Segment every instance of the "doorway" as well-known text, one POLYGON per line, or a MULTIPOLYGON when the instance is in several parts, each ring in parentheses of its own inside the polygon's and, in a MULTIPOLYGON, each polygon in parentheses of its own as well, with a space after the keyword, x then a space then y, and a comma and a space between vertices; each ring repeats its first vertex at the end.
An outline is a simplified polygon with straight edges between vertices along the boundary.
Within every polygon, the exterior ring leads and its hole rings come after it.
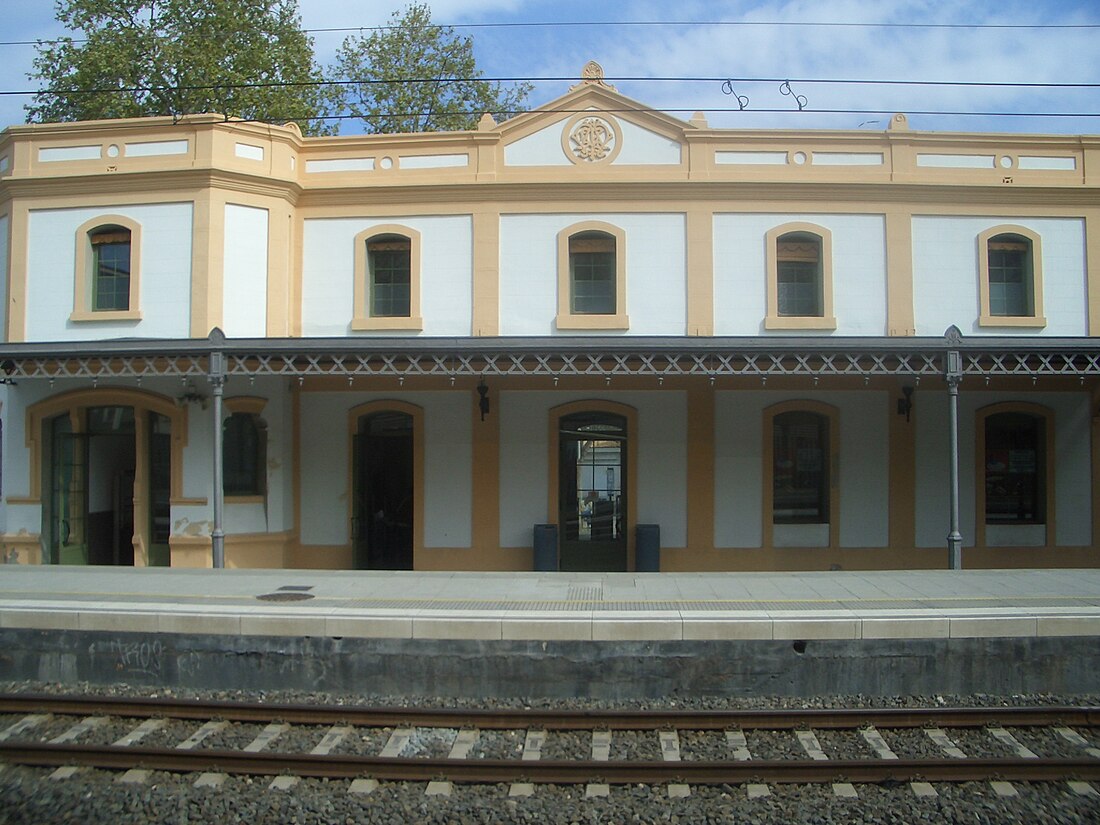
POLYGON ((396 411, 382 411, 360 417, 353 441, 353 501, 352 528, 353 566, 357 569, 413 570, 414 504, 414 421, 412 414, 396 411))
POLYGON ((627 423, 625 417, 607 412, 583 412, 563 416, 559 422, 559 493, 558 497, 560 534, 559 543, 559 567, 565 571, 626 571, 628 558, 627 527, 627 423))
POLYGON ((50 562, 62 564, 131 565, 135 564, 135 540, 146 548, 148 565, 169 565, 171 450, 171 420, 165 416, 123 405, 76 408, 47 420, 48 503, 44 510, 50 562))

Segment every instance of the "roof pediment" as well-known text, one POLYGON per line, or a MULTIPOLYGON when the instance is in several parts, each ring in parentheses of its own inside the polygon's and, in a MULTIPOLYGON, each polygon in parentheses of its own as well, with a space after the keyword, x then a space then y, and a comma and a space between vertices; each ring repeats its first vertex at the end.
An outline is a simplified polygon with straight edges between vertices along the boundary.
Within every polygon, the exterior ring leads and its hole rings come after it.
POLYGON ((585 66, 585 76, 567 94, 501 124, 499 128, 505 151, 505 164, 511 166, 567 166, 594 167, 610 165, 680 165, 684 149, 684 132, 697 128, 691 124, 669 116, 621 94, 604 82, 602 70, 593 62, 585 66))

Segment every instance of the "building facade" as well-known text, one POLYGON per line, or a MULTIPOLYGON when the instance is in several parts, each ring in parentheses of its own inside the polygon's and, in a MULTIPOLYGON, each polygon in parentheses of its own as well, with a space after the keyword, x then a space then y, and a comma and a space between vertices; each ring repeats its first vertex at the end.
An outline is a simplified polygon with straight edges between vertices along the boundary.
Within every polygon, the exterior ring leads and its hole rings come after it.
POLYGON ((947 567, 949 535, 967 567, 1100 565, 1100 137, 914 132, 899 114, 884 132, 712 130, 701 115, 682 122, 620 95, 593 68, 563 97, 499 125, 486 115, 476 132, 303 138, 297 129, 200 116, 9 127, 0 137, 0 214, 2 493, 0 540, 10 562, 210 566, 220 553, 232 567, 651 570, 656 525, 661 570, 719 570, 947 567))

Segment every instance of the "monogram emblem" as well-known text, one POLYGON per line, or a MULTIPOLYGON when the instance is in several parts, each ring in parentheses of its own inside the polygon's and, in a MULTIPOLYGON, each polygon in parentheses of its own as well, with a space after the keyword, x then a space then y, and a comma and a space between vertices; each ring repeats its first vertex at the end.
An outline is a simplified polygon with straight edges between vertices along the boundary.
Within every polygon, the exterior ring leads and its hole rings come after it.
POLYGON ((610 124, 598 117, 590 117, 582 120, 574 127, 569 137, 570 145, 575 156, 580 160, 588 162, 601 161, 614 149, 615 133, 610 124))

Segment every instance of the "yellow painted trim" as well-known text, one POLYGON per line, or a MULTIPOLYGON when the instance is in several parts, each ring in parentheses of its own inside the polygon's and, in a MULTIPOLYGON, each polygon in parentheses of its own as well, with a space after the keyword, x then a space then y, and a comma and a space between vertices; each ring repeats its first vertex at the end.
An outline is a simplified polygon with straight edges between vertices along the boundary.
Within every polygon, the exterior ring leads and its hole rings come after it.
POLYGON ((420 331, 424 328, 421 313, 421 262, 422 238, 418 231, 400 224, 377 224, 356 234, 353 241, 354 249, 353 318, 350 325, 353 331, 388 330, 420 331), (410 315, 400 317, 375 317, 370 314, 370 278, 367 242, 372 238, 381 235, 398 235, 410 240, 410 315))
MULTIPOLYGON (((828 472, 829 494, 829 544, 827 548, 812 548, 822 550, 837 550, 840 545, 839 536, 840 530, 839 473, 840 447, 839 409, 829 404, 811 400, 789 400, 767 407, 762 412, 763 429, 762 438, 762 532, 763 548, 774 547, 774 443, 773 436, 774 418, 782 413, 793 412, 809 412, 826 416, 829 428, 829 465, 828 472)), ((779 553, 789 548, 780 548, 779 553)))
POLYGON ((348 411, 347 426, 347 466, 346 470, 347 512, 349 531, 349 542, 346 546, 354 557, 354 542, 350 539, 351 531, 350 526, 354 517, 354 437, 357 433, 360 419, 375 413, 388 412, 400 412, 411 416, 413 423, 413 486, 414 490, 413 527, 413 569, 418 569, 418 557, 424 552, 424 492, 425 488, 424 469, 425 446, 424 441, 424 411, 422 407, 405 401, 392 399, 372 401, 355 406, 348 411))
POLYGON ((472 213, 473 253, 473 285, 472 336, 496 336, 500 334, 499 306, 500 302, 500 255, 499 251, 500 235, 500 213, 494 208, 479 208, 472 213))
MULTIPOLYGON (((1084 212, 1085 246, 1085 257, 1088 310, 1089 336, 1100 336, 1100 210, 1091 209, 1084 212)), ((1096 541, 1096 533, 1093 540, 1096 541)))
POLYGON ((766 253, 766 315, 763 328, 770 330, 835 330, 837 326, 833 303, 832 233, 824 227, 810 223, 797 221, 786 223, 768 230, 765 237, 766 253), (781 316, 778 311, 778 241, 782 236, 795 232, 810 234, 819 237, 821 246, 820 276, 821 280, 822 314, 818 316, 781 316))
POLYGON ((921 405, 919 391, 914 392, 908 422, 905 415, 897 413, 897 400, 905 398, 900 387, 906 382, 900 382, 891 390, 886 413, 889 417, 889 447, 888 451, 889 493, 889 548, 904 551, 915 548, 916 532, 916 428, 921 405))
POLYGON ((0 534, 0 554, 4 558, 0 563, 6 563, 10 553, 14 552, 15 555, 11 562, 21 564, 42 564, 41 535, 21 532, 16 534, 8 533, 0 534))
POLYGON ((1046 326, 1043 303, 1043 276, 1041 236, 1037 232, 1018 225, 1003 224, 985 230, 977 236, 977 246, 979 281, 979 327, 1018 327, 1041 328, 1046 326), (993 316, 990 310, 988 245, 992 238, 1003 234, 1014 234, 1026 238, 1031 244, 1030 262, 1031 266, 1030 301, 1032 308, 1031 314, 1026 316, 993 316))
MULTIPOLYGON (((470 564, 485 564, 498 554, 500 546, 500 510, 501 506, 499 429, 501 417, 499 401, 499 385, 490 387, 490 411, 482 421, 479 406, 480 399, 471 379, 468 391, 471 406, 472 446, 471 478, 472 502, 471 549, 458 551, 450 563, 461 563, 465 569, 470 564)), ((433 547, 432 553, 424 552, 423 557, 437 554, 433 547)), ((528 558, 527 566, 520 569, 529 569, 530 563, 528 558)))
POLYGON ((142 253, 141 224, 130 218, 115 214, 103 214, 80 224, 75 233, 74 301, 70 321, 78 322, 99 321, 135 321, 141 319, 140 304, 140 286, 142 253), (130 273, 129 310, 95 311, 93 307, 92 293, 94 288, 94 279, 92 271, 94 258, 89 235, 98 228, 109 225, 118 225, 130 231, 130 273))
POLYGON ((688 209, 685 215, 687 292, 687 334, 693 336, 709 336, 714 334, 714 250, 713 246, 714 226, 714 212, 706 208, 695 207, 688 209))
POLYGON ((913 274, 913 215, 910 209, 889 208, 885 213, 887 288, 887 336, 912 336, 916 334, 913 274))
POLYGON ((560 330, 625 330, 629 328, 629 320, 626 313, 627 302, 626 289, 627 285, 626 272, 627 251, 625 230, 603 221, 587 220, 567 226, 557 234, 558 308, 555 326, 560 330), (571 237, 580 233, 589 231, 601 232, 614 237, 616 246, 615 253, 615 313, 603 315, 591 314, 576 314, 572 312, 572 283, 569 246, 571 237))
POLYGON ((627 543, 627 570, 635 570, 635 530, 637 522, 638 430, 638 416, 636 408, 622 403, 599 398, 565 403, 548 410, 549 442, 548 518, 547 523, 557 524, 559 517, 559 441, 560 419, 573 413, 588 412, 604 412, 625 417, 627 424, 627 523, 626 527, 627 543))
MULTIPOLYGON (((1023 401, 1011 401, 984 406, 975 411, 975 451, 974 455, 975 469, 975 547, 987 549, 985 512, 986 508, 985 481, 985 422, 988 417, 1002 413, 1022 413, 1044 419, 1046 463, 1045 470, 1045 525, 1047 537, 1046 547, 1052 548, 1056 546, 1056 477, 1055 431, 1056 419, 1054 410, 1039 404, 1023 401)), ((998 551, 1003 548, 997 547, 988 549, 998 551)))

